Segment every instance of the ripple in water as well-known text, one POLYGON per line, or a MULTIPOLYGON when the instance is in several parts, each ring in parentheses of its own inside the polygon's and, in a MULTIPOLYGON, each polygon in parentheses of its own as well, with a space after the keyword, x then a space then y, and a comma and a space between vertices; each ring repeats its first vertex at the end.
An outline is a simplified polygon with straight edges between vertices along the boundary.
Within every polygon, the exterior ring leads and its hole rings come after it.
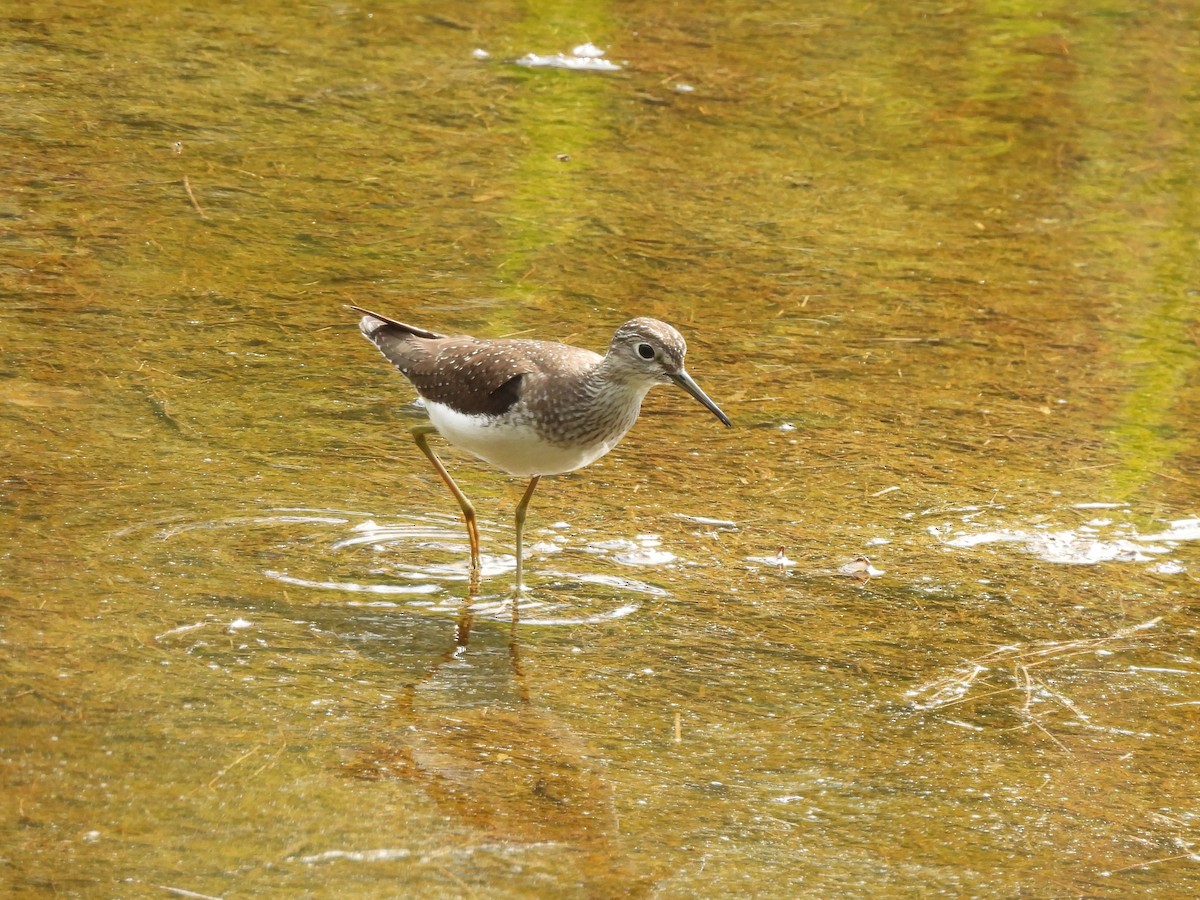
MULTIPOLYGON (((401 607, 454 615, 461 614, 469 580, 469 548, 463 524, 457 517, 391 517, 381 522, 363 511, 280 509, 257 515, 236 516, 207 522, 175 523, 158 529, 159 538, 176 542, 197 531, 230 530, 252 539, 259 555, 270 560, 258 570, 265 576, 286 585, 337 595, 348 605, 378 608, 401 607)), ((563 523, 544 530, 549 536, 526 548, 527 589, 520 601, 517 620, 523 625, 578 625, 622 618, 636 612, 647 599, 668 597, 667 591, 639 579, 602 573, 539 568, 537 564, 562 553, 569 541, 563 523)), ((482 555, 482 592, 473 596, 470 608, 479 617, 512 618, 512 576, 516 568, 513 554, 482 555)), ((642 569, 672 562, 675 556, 658 550, 656 536, 639 535, 636 541, 591 542, 579 546, 580 558, 604 557, 611 562, 642 569)), ((481 538, 495 532, 498 543, 511 538, 511 531, 480 524, 481 538)))

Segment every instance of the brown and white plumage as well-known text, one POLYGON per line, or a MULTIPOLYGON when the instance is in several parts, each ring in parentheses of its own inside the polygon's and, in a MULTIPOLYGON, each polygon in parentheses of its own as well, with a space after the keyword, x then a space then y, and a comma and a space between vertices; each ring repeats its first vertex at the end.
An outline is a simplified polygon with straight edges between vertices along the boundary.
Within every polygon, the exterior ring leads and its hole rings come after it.
POLYGON ((652 318, 636 318, 617 329, 606 355, 558 343, 522 339, 482 340, 471 337, 447 337, 354 307, 365 314, 359 325, 364 335, 406 376, 425 402, 431 422, 448 441, 513 475, 526 476, 559 474, 586 466, 613 448, 635 423, 643 397, 655 384, 676 382, 728 425, 728 420, 684 371, 685 341, 673 327, 652 318))
POLYGON ((480 566, 479 542, 474 509, 428 444, 427 438, 434 430, 450 442, 510 474, 528 477, 530 482, 516 510, 516 583, 521 590, 523 526, 527 507, 540 477, 572 471, 587 465, 610 451, 635 424, 642 400, 653 385, 675 382, 728 426, 730 421, 684 370, 686 347, 683 337, 669 325, 649 317, 629 320, 617 329, 605 355, 559 343, 519 339, 483 340, 471 337, 448 337, 354 306, 363 315, 359 329, 411 383, 424 401, 431 425, 413 428, 414 439, 460 504, 471 540, 471 575, 476 579, 480 566))

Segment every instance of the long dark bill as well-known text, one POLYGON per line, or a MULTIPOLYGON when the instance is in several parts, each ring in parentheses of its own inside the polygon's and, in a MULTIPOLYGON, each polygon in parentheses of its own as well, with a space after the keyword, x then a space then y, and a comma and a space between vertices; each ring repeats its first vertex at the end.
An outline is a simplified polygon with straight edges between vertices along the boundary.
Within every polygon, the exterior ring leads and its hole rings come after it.
POLYGON ((732 423, 719 407, 714 403, 685 371, 681 371, 668 375, 674 382, 713 413, 726 427, 731 427, 732 423))

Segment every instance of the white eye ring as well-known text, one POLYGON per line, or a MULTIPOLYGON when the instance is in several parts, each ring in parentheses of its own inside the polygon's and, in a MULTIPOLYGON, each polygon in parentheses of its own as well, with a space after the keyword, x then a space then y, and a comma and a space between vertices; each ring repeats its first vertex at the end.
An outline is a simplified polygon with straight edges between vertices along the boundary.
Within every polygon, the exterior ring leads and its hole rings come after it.
POLYGON ((655 358, 655 352, 653 347, 648 343, 642 342, 637 345, 636 349, 639 356, 644 359, 649 360, 655 358))

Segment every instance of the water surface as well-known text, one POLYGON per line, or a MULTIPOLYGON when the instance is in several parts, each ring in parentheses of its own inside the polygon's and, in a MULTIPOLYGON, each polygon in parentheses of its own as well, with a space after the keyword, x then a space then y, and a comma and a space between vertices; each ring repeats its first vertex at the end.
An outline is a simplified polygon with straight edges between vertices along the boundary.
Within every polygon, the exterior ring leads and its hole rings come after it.
POLYGON ((1197 573, 1200 518, 1197 17, 1194 2, 1125 6, 708 4, 696 10, 645 3, 123 6, 82 3, 50 11, 7 5, 0 34, 4 191, 0 198, 0 484, 2 661, 0 876, 12 896, 397 896, 1187 896, 1197 893, 1197 573), (411 391, 358 335, 351 302, 441 331, 554 338, 601 350, 624 318, 657 315, 685 332, 691 373, 736 422, 728 432, 678 390, 654 391, 632 436, 592 468, 542 483, 530 511, 527 596, 511 621, 512 509, 523 487, 450 450, 445 459, 480 510, 486 567, 478 595, 468 591, 465 538, 452 501, 409 439, 411 391), (515 66, 527 54, 566 54, 591 41, 617 71, 515 66))

